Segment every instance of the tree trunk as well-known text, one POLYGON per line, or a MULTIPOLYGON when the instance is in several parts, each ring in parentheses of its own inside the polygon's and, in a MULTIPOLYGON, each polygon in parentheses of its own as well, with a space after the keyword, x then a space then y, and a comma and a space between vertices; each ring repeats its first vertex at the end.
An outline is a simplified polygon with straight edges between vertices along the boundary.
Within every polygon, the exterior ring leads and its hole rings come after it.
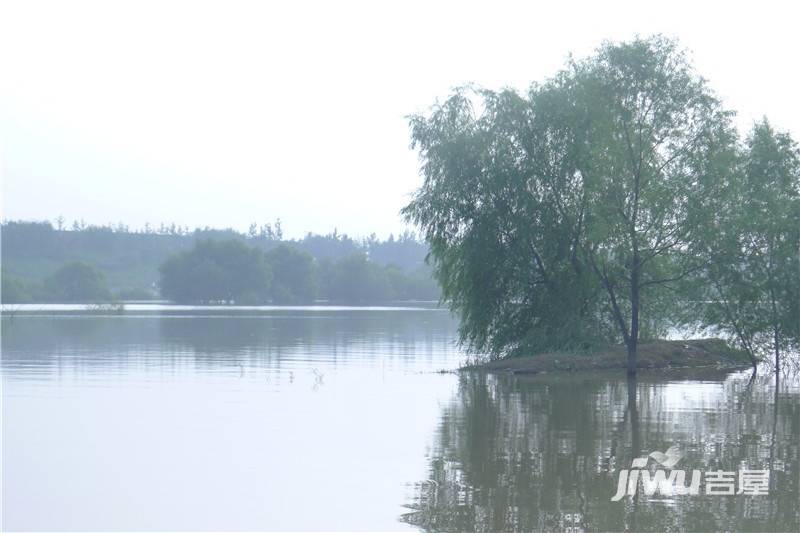
MULTIPOLYGON (((772 281, 771 270, 770 271, 770 293, 773 336, 773 343, 775 359, 776 384, 779 377, 780 365, 780 337, 778 319, 778 312, 774 288, 772 281)), ((772 263, 770 254, 770 267, 772 263)))
POLYGON ((627 375, 635 375, 637 371, 636 369, 637 363, 637 342, 635 338, 631 337, 628 344, 627 349, 627 375))
POLYGON ((631 315, 630 332, 627 347, 627 373, 630 375, 636 375, 637 359, 637 351, 639 331, 640 282, 640 270, 638 250, 635 249, 631 274, 631 284, 630 288, 631 304, 631 315))
POLYGON ((780 359, 779 336, 779 329, 777 325, 773 325, 773 340, 774 348, 775 362, 776 384, 779 378, 780 366, 780 359))

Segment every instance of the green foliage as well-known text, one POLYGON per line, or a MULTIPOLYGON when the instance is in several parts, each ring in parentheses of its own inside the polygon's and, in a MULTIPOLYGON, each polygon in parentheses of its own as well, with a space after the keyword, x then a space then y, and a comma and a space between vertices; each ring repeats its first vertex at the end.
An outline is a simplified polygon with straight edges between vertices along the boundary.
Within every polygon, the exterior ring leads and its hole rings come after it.
POLYGON ((754 126, 740 150, 736 164, 732 166, 726 188, 715 200, 713 223, 703 237, 695 242, 694 253, 705 258, 708 266, 686 284, 693 293, 690 318, 700 317, 702 327, 725 330, 735 337, 754 361, 770 352, 774 353, 777 364, 780 352, 797 347, 800 340, 800 150, 788 134, 777 132, 764 120, 754 126))
POLYGON ((312 303, 317 297, 317 283, 314 259, 311 255, 284 244, 266 253, 266 261, 270 265, 273 276, 271 291, 271 295, 273 303, 287 304, 312 303))
POLYGON ((411 272, 406 271, 395 265, 383 266, 362 253, 356 253, 335 261, 326 258, 318 263, 317 274, 321 297, 331 302, 348 304, 383 303, 390 301, 434 301, 439 299, 440 295, 439 287, 427 267, 423 266, 411 272))
POLYGON ((264 254, 235 240, 223 241, 200 241, 193 250, 180 253, 166 261, 161 268, 161 295, 176 302, 195 303, 227 302, 246 303, 301 304, 313 303, 318 296, 335 303, 358 304, 387 302, 393 300, 429 300, 438 298, 438 291, 429 274, 422 269, 408 275, 396 266, 385 267, 368 259, 366 254, 357 253, 346 256, 336 261, 326 258, 318 262, 311 256, 288 245, 281 245, 264 254))
POLYGON ((565 177, 556 169, 561 163, 552 160, 553 173, 540 173, 536 167, 549 162, 532 156, 539 138, 532 117, 532 102, 509 91, 500 92, 459 90, 428 117, 416 116, 411 119, 413 143, 421 152, 425 182, 404 212, 408 218, 422 227, 430 244, 435 271, 446 301, 461 315, 461 339, 475 349, 496 354, 533 347, 542 349, 599 334, 590 318, 597 312, 592 295, 598 289, 581 264, 575 236, 576 219, 558 214, 553 198, 563 186, 558 181, 565 177), (480 98, 483 114, 476 116, 471 98, 480 98))
POLYGON ((2 284, 0 291, 0 301, 7 304, 26 303, 32 301, 32 296, 29 289, 25 283, 3 271, 0 276, 2 284))
POLYGON ((40 284, 48 275, 66 263, 79 261, 91 264, 103 273, 110 288, 115 291, 137 288, 151 288, 158 280, 158 266, 172 254, 191 248, 196 239, 194 235, 136 233, 89 226, 76 231, 56 230, 48 222, 5 222, 2 226, 2 248, 3 266, 10 274, 27 282, 40 284))
POLYGON ((407 272, 394 264, 390 264, 385 269, 385 274, 392 289, 393 299, 402 300, 429 301, 440 299, 439 288, 429 269, 424 266, 417 269, 411 272, 407 272))
POLYGON ((573 348, 611 340, 623 340, 634 368, 638 338, 662 334, 675 301, 675 283, 702 266, 686 249, 706 225, 713 199, 724 186, 724 164, 734 156, 736 138, 729 116, 673 41, 658 37, 618 44, 605 44, 588 60, 570 63, 556 76, 521 96, 515 92, 461 89, 427 115, 411 117, 411 138, 421 157, 424 183, 403 213, 424 230, 444 298, 461 317, 461 339, 473 348, 494 355, 549 349, 573 348))
POLYGON ((51 301, 62 302, 99 302, 111 300, 111 295, 106 285, 105 279, 102 273, 92 266, 81 262, 72 262, 64 265, 44 281, 44 292, 51 301))
POLYGON ((330 300, 338 302, 359 303, 390 301, 393 297, 393 292, 383 267, 369 260, 365 254, 358 253, 346 257, 335 263, 328 265, 329 271, 326 276, 328 282, 327 295, 330 300))
POLYGON ((269 300, 271 272, 261 251, 247 246, 239 241, 231 239, 222 241, 208 240, 199 241, 192 250, 180 253, 167 260, 160 269, 161 279, 160 284, 162 295, 171 300, 182 303, 224 303, 253 304, 264 303, 269 300))
MULTIPOLYGON (((401 279, 392 281, 394 298, 438 300, 438 289, 424 262, 429 247, 410 232, 381 241, 374 236, 358 241, 335 231, 326 235, 308 234, 299 240, 283 240, 280 223, 259 225, 254 223, 246 235, 233 230, 199 229, 192 231, 179 226, 162 224, 156 231, 147 226, 136 233, 123 225, 97 227, 79 223, 71 230, 54 229, 49 222, 3 222, 1 239, 4 275, 18 279, 33 300, 48 302, 47 295, 41 292, 41 280, 64 264, 73 261, 82 261, 92 264, 105 275, 109 286, 121 299, 144 299, 157 297, 154 288, 158 283, 160 265, 174 254, 190 250, 199 240, 237 240, 267 253, 281 245, 312 255, 315 265, 324 261, 336 262, 353 254, 364 253, 374 262, 382 266, 395 265, 402 271, 401 279)), ((297 288, 298 294, 281 296, 279 287, 271 294, 274 301, 309 301, 310 288, 297 288)), ((319 296, 327 298, 327 288, 318 271, 314 273, 319 296)), ((64 220, 59 220, 60 227, 65 227, 64 220)))

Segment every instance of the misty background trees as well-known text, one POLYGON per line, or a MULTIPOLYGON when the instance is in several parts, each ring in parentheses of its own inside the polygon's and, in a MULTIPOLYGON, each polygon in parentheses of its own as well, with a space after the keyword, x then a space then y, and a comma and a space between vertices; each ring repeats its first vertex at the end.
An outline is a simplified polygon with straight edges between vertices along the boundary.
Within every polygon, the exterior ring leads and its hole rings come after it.
POLYGON ((90 265, 80 262, 70 262, 60 268, 50 276, 45 279, 43 289, 44 293, 52 296, 56 301, 69 302, 98 302, 108 300, 111 296, 102 273, 90 265))
POLYGON ((554 349, 590 348, 600 343, 621 342, 628 347, 628 372, 635 372, 638 339, 663 336, 669 326, 692 321, 694 325, 753 332, 735 336, 741 342, 767 330, 778 336, 775 345, 797 345, 798 269, 800 188, 796 146, 787 134, 777 134, 757 125, 745 142, 741 142, 726 110, 674 41, 654 36, 620 44, 607 43, 585 61, 571 61, 552 78, 531 87, 527 94, 462 87, 428 113, 411 117, 412 144, 419 152, 424 182, 403 213, 423 230, 445 299, 461 319, 460 339, 475 350, 497 356, 554 349))
POLYGON ((272 274, 272 284, 270 290, 271 300, 276 303, 287 304, 301 304, 313 303, 318 295, 318 283, 317 268, 313 256, 306 252, 300 251, 288 245, 282 244, 266 253, 266 262, 272 274))
POLYGON ((264 303, 269 301, 272 272, 268 267, 263 252, 232 239, 218 241, 210 239, 197 242, 192 250, 179 253, 166 260, 160 268, 160 287, 162 296, 170 300, 183 303, 223 303, 256 304, 264 303))
POLYGON ((75 301, 96 301, 95 296, 67 300, 52 284, 46 286, 45 281, 66 264, 79 261, 101 273, 106 290, 104 299, 145 300, 162 297, 184 302, 227 301, 291 304, 305 304, 320 300, 348 303, 372 303, 393 300, 438 300, 438 287, 424 261, 429 248, 409 232, 380 240, 374 235, 358 240, 334 231, 326 235, 308 234, 301 239, 284 239, 280 222, 251 225, 247 233, 206 228, 192 230, 172 224, 148 225, 136 232, 124 225, 89 226, 80 222, 71 225, 62 219, 55 222, 5 222, 2 226, 2 302, 8 303, 75 301), (266 289, 258 282, 248 291, 235 288, 236 275, 243 275, 245 263, 226 262, 222 249, 237 256, 241 248, 227 241, 232 241, 259 252, 263 259, 263 268, 271 273, 266 289), (360 277, 345 266, 362 260, 369 275, 360 277), (162 294, 162 273, 166 276, 169 296, 162 294), (203 241, 225 242, 199 248, 194 248, 203 241), (331 283, 343 283, 348 289, 337 288, 331 283), (160 270, 165 263, 170 263, 165 272, 160 270), (203 282, 192 285, 190 279, 203 282))

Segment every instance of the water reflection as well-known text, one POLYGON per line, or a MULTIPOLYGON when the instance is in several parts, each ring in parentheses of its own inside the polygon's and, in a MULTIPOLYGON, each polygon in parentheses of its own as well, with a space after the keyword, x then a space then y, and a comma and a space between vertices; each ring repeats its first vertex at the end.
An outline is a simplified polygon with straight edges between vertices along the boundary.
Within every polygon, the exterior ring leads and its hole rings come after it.
POLYGON ((50 310, 45 314, 22 313, 2 322, 2 520, 3 530, 76 531, 211 530, 215 531, 382 530, 412 529, 397 519, 409 485, 425 473, 424 451, 438 416, 438 406, 453 394, 456 376, 431 371, 459 366, 463 356, 453 347, 456 324, 446 312, 434 310, 306 309, 167 309, 100 316, 79 311, 50 310))
POLYGON ((727 377, 710 375, 701 382, 658 376, 641 376, 637 380, 545 377, 525 379, 490 375, 462 375, 456 397, 444 408, 429 459, 430 479, 420 482, 403 520, 429 531, 541 531, 571 528, 590 531, 797 531, 800 524, 798 481, 798 446, 800 442, 800 391, 796 382, 782 383, 779 390, 768 373, 752 381, 750 372, 727 377), (730 496, 641 494, 612 503, 619 471, 630 467, 632 459, 656 450, 663 451, 676 444, 685 455, 680 468, 706 470, 771 469, 769 496, 730 496))
POLYGON ((457 325, 446 312, 431 310, 303 309, 157 309, 105 316, 56 310, 2 320, 3 527, 12 530, 384 530, 419 527, 433 531, 539 531, 571 528, 608 531, 798 530, 798 442, 800 438, 800 386, 791 380, 775 388, 772 374, 652 374, 633 381, 611 377, 540 376, 522 379, 502 376, 438 374, 434 370, 457 367, 465 357, 453 346, 457 325), (632 458, 675 445, 682 448, 686 470, 769 468, 772 472, 769 497, 637 496, 612 502, 620 469, 630 468, 632 458))
POLYGON ((289 308, 242 312, 238 310, 198 308, 113 316, 97 316, 56 310, 50 314, 24 314, 2 322, 3 342, 3 367, 10 371, 9 378, 28 377, 24 370, 42 375, 63 371, 65 367, 112 366, 123 368, 127 365, 162 366, 167 363, 186 363, 188 359, 198 369, 217 370, 221 367, 266 366, 278 369, 288 361, 301 361, 306 365, 316 363, 335 367, 339 362, 350 365, 398 363, 406 369, 430 370, 435 363, 440 368, 456 367, 461 359, 453 344, 455 325, 448 313, 434 309, 404 309, 386 310, 333 308, 328 310, 289 308))

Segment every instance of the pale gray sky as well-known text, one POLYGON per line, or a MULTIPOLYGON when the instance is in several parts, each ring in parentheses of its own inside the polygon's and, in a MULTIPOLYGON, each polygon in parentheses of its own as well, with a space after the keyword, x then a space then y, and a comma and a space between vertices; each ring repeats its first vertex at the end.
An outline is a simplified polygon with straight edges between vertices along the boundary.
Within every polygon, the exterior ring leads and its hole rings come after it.
POLYGON ((266 222, 281 217, 290 236, 337 229, 355 235, 395 233, 405 227, 398 213, 420 181, 416 155, 410 151, 406 114, 424 110, 454 87, 471 81, 490 88, 509 86, 521 89, 556 72, 569 53, 586 56, 604 39, 620 40, 656 32, 679 38, 693 53, 696 66, 739 117, 742 129, 763 115, 800 138, 800 106, 797 102, 800 2, 633 1, 629 2, 411 2, 144 2, 4 1, 0 7, 0 119, 2 126, 2 217, 10 219, 83 219, 88 223, 124 222, 135 227, 160 222, 245 229, 250 221, 266 222))

